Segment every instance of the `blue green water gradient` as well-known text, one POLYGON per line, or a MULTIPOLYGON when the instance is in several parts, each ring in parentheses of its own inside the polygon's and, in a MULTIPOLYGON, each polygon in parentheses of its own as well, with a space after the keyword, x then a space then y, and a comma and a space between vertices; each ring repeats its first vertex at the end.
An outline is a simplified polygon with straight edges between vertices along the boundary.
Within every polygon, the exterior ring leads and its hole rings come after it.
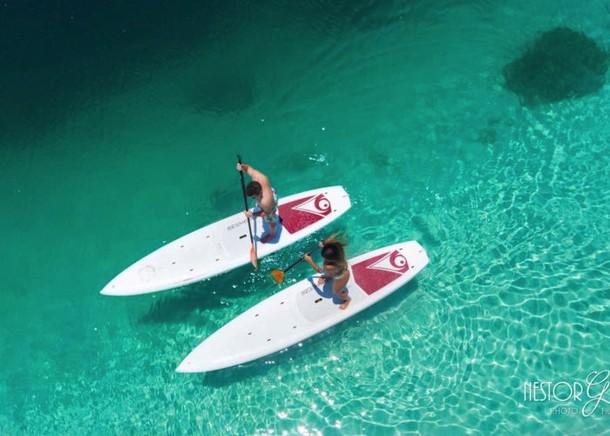
MULTIPOLYGON (((610 428, 610 396, 600 383, 579 398, 567 390, 610 369, 610 209, 610 86, 589 97, 527 109, 502 86, 502 67, 520 55, 523 45, 551 27, 563 25, 582 31, 607 49, 609 14, 603 2, 462 1, 368 2, 291 2, 278 0, 264 4, 234 0, 220 6, 185 4, 182 10, 141 4, 122 10, 110 2, 101 15, 69 4, 44 16, 57 21, 57 44, 30 43, 13 33, 2 44, 7 74, 3 80, 0 167, 1 291, 0 296, 0 434, 405 434, 595 434, 610 428), (240 210, 243 204, 235 154, 268 174, 280 196, 330 184, 342 184, 351 195, 353 208, 321 236, 340 228, 349 235, 349 256, 403 240, 416 239, 427 249, 431 262, 417 279, 369 310, 294 348, 244 366, 206 374, 176 374, 174 369, 193 347, 235 316, 277 291, 268 271, 289 265, 312 243, 313 238, 261 260, 259 272, 247 267, 180 289, 130 298, 111 298, 98 295, 103 286, 126 266, 164 243, 240 210), (585 417, 585 402, 600 397, 599 407, 585 417), (548 397, 539 381, 559 386, 548 397)), ((8 1, 1 15, 17 31, 21 20, 30 25, 36 12, 8 1)), ((287 273, 287 283, 302 279, 310 272, 303 264, 287 273)))

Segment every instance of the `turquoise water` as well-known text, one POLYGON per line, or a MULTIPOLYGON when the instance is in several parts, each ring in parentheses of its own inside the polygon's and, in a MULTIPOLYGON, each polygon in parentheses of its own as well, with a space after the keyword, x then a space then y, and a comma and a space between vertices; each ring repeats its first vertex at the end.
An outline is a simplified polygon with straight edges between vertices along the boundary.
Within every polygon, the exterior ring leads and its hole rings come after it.
MULTIPOLYGON (((0 295, 0 434, 376 434, 419 432, 425 434, 595 434, 610 429, 610 392, 604 394, 603 383, 576 399, 569 391, 596 372, 610 371, 610 210, 610 87, 585 98, 527 109, 502 87, 502 67, 519 55, 524 44, 548 28, 563 24, 581 30, 608 49, 610 15, 603 1, 454 1, 302 3, 277 0, 265 6, 233 1, 219 7, 187 5, 179 11, 158 6, 141 17, 132 10, 95 21, 80 7, 57 15, 67 41, 98 35, 85 24, 97 23, 103 43, 59 46, 41 40, 29 47, 11 32, 7 75, 2 83, 1 184, 2 291, 0 295), (312 241, 306 241, 262 260, 259 273, 245 267, 186 288, 130 298, 103 298, 98 291, 124 267, 164 243, 242 208, 235 154, 269 174, 280 195, 331 184, 342 184, 352 196, 354 208, 332 228, 348 232, 350 256, 401 240, 416 239, 427 249, 431 262, 415 281, 364 313, 296 347, 245 366, 206 374, 177 374, 173 370, 193 347, 223 324, 277 290, 267 272, 290 264, 312 241), (553 396, 541 402, 541 391, 526 388, 539 381, 559 386, 553 396), (600 405, 587 416, 585 403, 598 394, 600 405)), ((15 23, 16 6, 6 2, 2 23, 15 23)), ((287 282, 307 277, 305 265, 290 271, 287 282)))

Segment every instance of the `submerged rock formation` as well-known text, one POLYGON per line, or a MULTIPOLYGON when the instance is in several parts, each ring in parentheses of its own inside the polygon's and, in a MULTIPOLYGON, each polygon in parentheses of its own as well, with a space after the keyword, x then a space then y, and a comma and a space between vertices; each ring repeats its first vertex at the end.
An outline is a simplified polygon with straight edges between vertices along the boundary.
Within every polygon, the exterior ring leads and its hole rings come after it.
POLYGON ((598 92, 604 86, 606 73, 609 63, 609 57, 607 52, 603 50, 591 39, 584 34, 565 27, 558 27, 543 33, 530 47, 526 49, 523 55, 504 67, 503 71, 506 88, 517 94, 523 103, 528 106, 544 103, 555 102, 598 92))

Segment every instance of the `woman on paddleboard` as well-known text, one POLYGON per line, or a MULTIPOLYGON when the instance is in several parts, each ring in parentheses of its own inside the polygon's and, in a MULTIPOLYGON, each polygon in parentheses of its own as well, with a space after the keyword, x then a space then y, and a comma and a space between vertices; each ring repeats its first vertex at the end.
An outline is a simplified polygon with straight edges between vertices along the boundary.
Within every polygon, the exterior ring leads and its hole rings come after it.
POLYGON ((256 205, 253 209, 245 212, 246 216, 251 217, 261 216, 269 225, 269 233, 263 236, 260 241, 265 243, 273 239, 276 234, 276 229, 279 218, 277 213, 278 203, 278 199, 275 191, 271 186, 268 177, 248 164, 237 163, 237 170, 247 173, 253 180, 246 186, 246 195, 250 198, 255 199, 256 205))
POLYGON ((323 285, 327 280, 332 280, 332 290, 334 295, 343 301, 339 307, 342 310, 347 308, 351 300, 346 287, 347 283, 350 278, 350 273, 347 262, 345 258, 344 243, 334 239, 329 239, 319 243, 324 266, 322 268, 313 260, 309 254, 305 254, 304 258, 312 267, 317 272, 322 274, 318 280, 318 285, 323 285))

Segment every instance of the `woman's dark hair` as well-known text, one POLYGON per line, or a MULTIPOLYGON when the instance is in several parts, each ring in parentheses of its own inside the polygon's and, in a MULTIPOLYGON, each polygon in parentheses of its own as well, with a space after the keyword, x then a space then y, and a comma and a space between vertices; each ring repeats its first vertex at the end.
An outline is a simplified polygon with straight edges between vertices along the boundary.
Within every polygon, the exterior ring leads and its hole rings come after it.
POLYGON ((347 240, 345 237, 340 240, 335 239, 334 236, 325 240, 321 249, 321 255, 326 265, 343 265, 347 264, 345 257, 345 253, 344 246, 347 245, 347 240))
POLYGON ((340 259, 340 252, 338 247, 337 244, 330 243, 326 243, 321 250, 321 256, 325 259, 329 261, 336 261, 340 259))
POLYGON ((259 182, 255 181, 252 181, 247 185, 246 190, 246 195, 249 197, 253 197, 261 194, 262 190, 262 186, 259 182))

